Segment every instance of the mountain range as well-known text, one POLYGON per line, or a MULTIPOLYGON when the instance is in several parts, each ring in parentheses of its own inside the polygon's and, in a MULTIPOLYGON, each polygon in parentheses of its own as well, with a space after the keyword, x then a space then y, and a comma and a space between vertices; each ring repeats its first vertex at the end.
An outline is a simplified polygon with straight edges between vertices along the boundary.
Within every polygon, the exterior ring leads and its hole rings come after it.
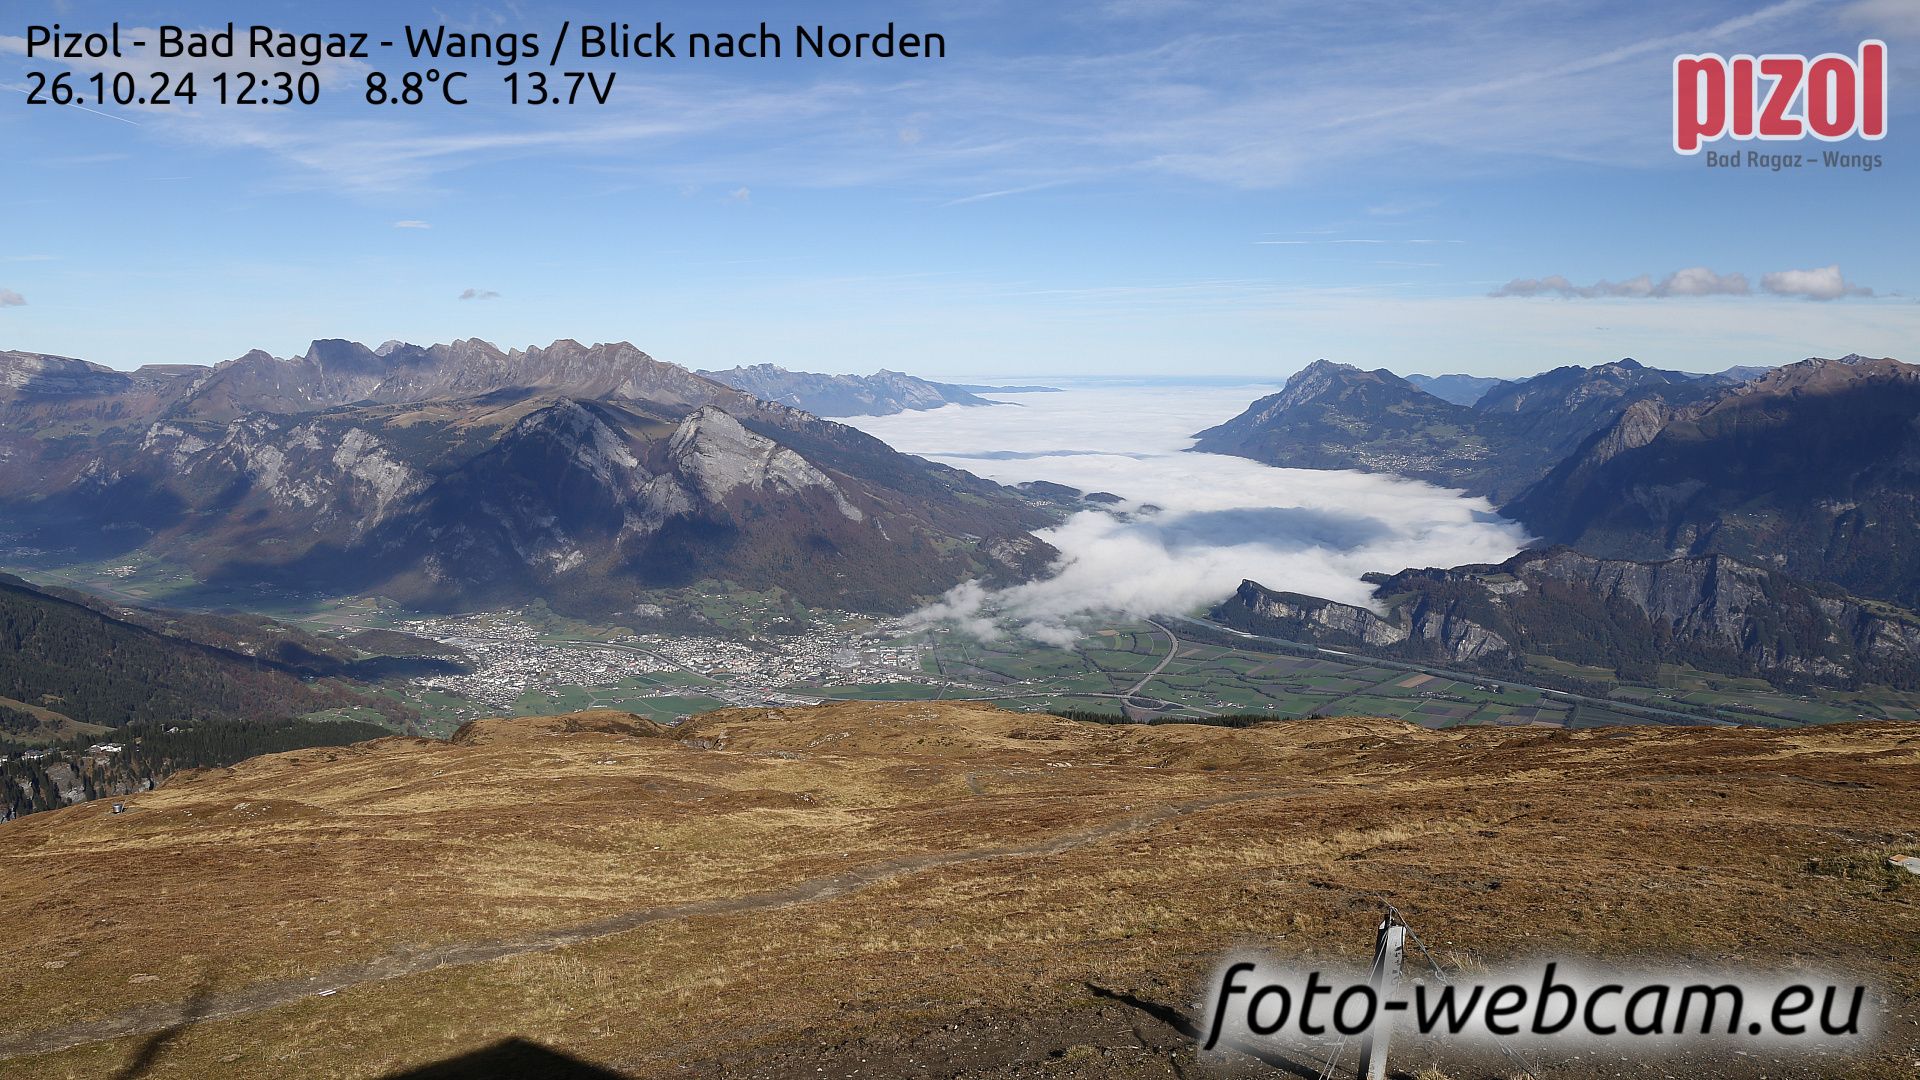
POLYGON ((787 590, 804 603, 898 612, 967 578, 1018 579, 1039 572, 1055 554, 1028 532, 1058 516, 1049 504, 945 466, 899 453, 857 430, 745 393, 622 344, 585 346, 569 340, 511 352, 474 339, 427 347, 322 340, 292 359, 254 352, 212 367, 160 366, 124 372, 46 354, 0 353, 0 540, 46 558, 94 558, 140 551, 183 565, 206 584, 269 584, 313 594, 380 594, 419 608, 474 607, 546 598, 563 610, 623 610, 649 590, 713 581, 787 590))
POLYGON ((870 376, 832 375, 790 371, 768 363, 719 371, 700 371, 701 375, 769 402, 787 405, 823 417, 894 414, 905 411, 924 411, 952 404, 967 406, 990 406, 997 403, 978 396, 968 388, 939 383, 883 369, 870 376))
POLYGON ((1417 373, 1405 376, 1408 382, 1443 400, 1459 405, 1471 407, 1494 388, 1505 384, 1507 380, 1459 374, 1432 376, 1417 373))
MULTIPOLYGON (((47 354, 0 353, 0 549, 53 564, 144 553, 213 586, 270 586, 316 595, 382 595, 420 609, 472 609, 545 599, 564 612, 630 611, 646 597, 703 583, 783 590, 804 604, 899 613, 970 577, 1005 583, 1041 574, 1057 553, 1030 534, 1080 505, 1077 493, 1040 483, 1011 489, 894 450, 857 430, 652 358, 628 343, 503 350, 474 339, 427 347, 323 340, 291 359, 255 352, 213 367, 153 366, 127 373, 47 354)), ((1768 589, 1847 627, 1868 625, 1829 604, 1919 606, 1920 456, 1920 367, 1851 356, 1704 376, 1649 368, 1630 359, 1475 387, 1447 376, 1471 405, 1446 400, 1395 374, 1317 361, 1234 419, 1199 434, 1196 448, 1295 467, 1388 470, 1485 495, 1537 537, 1605 561, 1639 564, 1724 556, 1767 573, 1768 589)), ((1797 628, 1783 649, 1711 654, 1738 636, 1722 627, 1702 661, 1818 681, 1885 675, 1874 647, 1849 628, 1840 655, 1797 628)), ((880 372, 884 401, 965 403, 934 384, 880 372)), ((720 374, 818 381, 852 394, 863 380, 789 373, 764 365, 720 374)))
POLYGON ((1765 369, 1738 368, 1707 376, 1650 369, 1629 360, 1587 368, 1567 367, 1490 387, 1471 407, 1445 401, 1392 374, 1318 361, 1234 419, 1200 434, 1196 450, 1241 454, 1277 465, 1390 471, 1486 495, 1544 544, 1561 548, 1548 558, 1531 551, 1506 566, 1408 571, 1379 582, 1380 613, 1296 595, 1281 604, 1243 588, 1238 603, 1295 632, 1461 662, 1517 663, 1528 651, 1610 667, 1643 668, 1649 641, 1700 667, 1791 681, 1909 683, 1920 664, 1910 610, 1920 603, 1920 366, 1850 355, 1765 369), (1618 582, 1600 588, 1600 576, 1640 582, 1657 565, 1657 598, 1623 603, 1618 582), (1582 559, 1594 581, 1577 586, 1569 568, 1582 559), (1508 599, 1512 588, 1552 604, 1508 599), (1523 584, 1560 576, 1530 593, 1523 584))
POLYGON ((1284 467, 1389 472, 1486 495, 1498 502, 1513 497, 1634 402, 1654 397, 1678 405, 1711 395, 1725 380, 1649 368, 1629 359, 1588 368, 1570 366, 1488 387, 1470 406, 1446 400, 1385 369, 1367 371, 1320 359, 1292 376, 1280 392, 1258 400, 1240 415, 1196 435, 1195 451, 1237 455, 1284 467))
POLYGON ((1611 557, 1654 558, 1673 553, 1724 553, 1907 606, 1920 606, 1920 368, 1891 359, 1848 358, 1812 359, 1780 368, 1686 405, 1654 397, 1631 405, 1552 469, 1542 480, 1502 509, 1544 539, 1611 557))
POLYGON ((1239 416, 1199 434, 1194 450, 1242 455, 1280 466, 1389 471, 1484 495, 1543 540, 1611 558, 1646 559, 1722 553, 1909 606, 1920 604, 1920 551, 1908 541, 1920 533, 1920 366, 1851 355, 1837 359, 1814 358, 1757 374, 1746 368, 1705 376, 1651 369, 1627 359, 1590 368, 1565 367, 1491 388, 1471 408, 1442 400, 1385 370, 1365 371, 1320 360, 1295 375, 1280 393, 1259 400, 1239 416))

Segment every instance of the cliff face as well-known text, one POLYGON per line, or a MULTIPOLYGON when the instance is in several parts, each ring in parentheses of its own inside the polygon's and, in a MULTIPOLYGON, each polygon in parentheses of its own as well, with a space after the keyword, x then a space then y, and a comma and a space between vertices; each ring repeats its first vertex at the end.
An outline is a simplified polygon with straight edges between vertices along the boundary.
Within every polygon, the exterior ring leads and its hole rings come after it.
POLYGON ((1303 641, 1354 647, 1472 667, 1516 668, 1530 652, 1642 676, 1663 661, 1784 682, 1913 684, 1920 675, 1920 616, 1793 580, 1785 574, 1719 555, 1650 563, 1595 558, 1566 548, 1524 553, 1499 565, 1408 571, 1383 579, 1375 598, 1381 612, 1296 594, 1277 593, 1249 581, 1216 613, 1226 620, 1303 641))
POLYGON ((1454 603, 1419 603, 1396 611, 1386 619, 1368 609, 1300 594, 1271 592, 1253 581, 1243 581, 1233 602, 1277 628, 1288 629, 1301 640, 1329 644, 1343 644, 1438 657, 1465 664, 1510 655, 1512 646, 1505 638, 1468 618, 1454 603))
POLYGON ((1241 583, 1233 602, 1262 619, 1298 627, 1298 632, 1313 640, 1349 640, 1354 643, 1383 648, 1408 641, 1410 634, 1406 628, 1382 618, 1368 609, 1295 593, 1271 591, 1249 579, 1241 583))

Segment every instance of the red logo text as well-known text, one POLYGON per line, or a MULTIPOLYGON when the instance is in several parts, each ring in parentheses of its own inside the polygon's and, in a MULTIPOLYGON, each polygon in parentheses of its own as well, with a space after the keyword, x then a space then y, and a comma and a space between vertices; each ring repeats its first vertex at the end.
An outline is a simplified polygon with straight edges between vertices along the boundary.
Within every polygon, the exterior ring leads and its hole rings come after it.
POLYGON ((1856 57, 1830 53, 1810 58, 1792 54, 1747 55, 1687 54, 1676 57, 1673 66, 1673 148, 1682 155, 1698 154, 1704 144, 1729 136, 1737 140, 1794 140, 1810 136, 1829 142, 1856 136, 1869 140, 1884 139, 1887 127, 1888 75, 1886 43, 1879 40, 1862 41, 1856 57))

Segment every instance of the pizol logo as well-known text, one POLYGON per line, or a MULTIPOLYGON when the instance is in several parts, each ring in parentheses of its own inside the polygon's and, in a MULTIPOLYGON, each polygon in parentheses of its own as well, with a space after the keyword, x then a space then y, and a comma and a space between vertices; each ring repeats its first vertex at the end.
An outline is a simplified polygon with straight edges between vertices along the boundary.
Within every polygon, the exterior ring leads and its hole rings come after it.
POLYGON ((1676 57, 1673 66, 1673 148, 1682 155, 1697 155, 1706 143, 1729 137, 1738 140, 1798 140, 1808 136, 1829 142, 1855 137, 1876 141, 1886 136, 1888 91, 1887 45, 1881 40, 1862 41, 1854 58, 1832 52, 1811 58, 1794 54, 1745 55, 1687 54, 1676 57))

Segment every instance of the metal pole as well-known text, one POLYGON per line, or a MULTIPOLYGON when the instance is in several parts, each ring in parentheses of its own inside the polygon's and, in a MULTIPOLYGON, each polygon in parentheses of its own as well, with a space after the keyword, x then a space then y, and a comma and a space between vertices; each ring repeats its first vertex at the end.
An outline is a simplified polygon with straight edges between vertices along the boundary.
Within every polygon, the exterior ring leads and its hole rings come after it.
MULTIPOLYGON (((1375 992, 1377 1004, 1383 1006, 1395 989, 1402 969, 1406 927, 1391 909, 1379 925, 1370 983, 1375 992)), ((1388 1019, 1389 1013, 1382 1008, 1376 1010, 1374 1022, 1360 1048, 1361 1080, 1386 1080, 1389 1038, 1388 1019)))

